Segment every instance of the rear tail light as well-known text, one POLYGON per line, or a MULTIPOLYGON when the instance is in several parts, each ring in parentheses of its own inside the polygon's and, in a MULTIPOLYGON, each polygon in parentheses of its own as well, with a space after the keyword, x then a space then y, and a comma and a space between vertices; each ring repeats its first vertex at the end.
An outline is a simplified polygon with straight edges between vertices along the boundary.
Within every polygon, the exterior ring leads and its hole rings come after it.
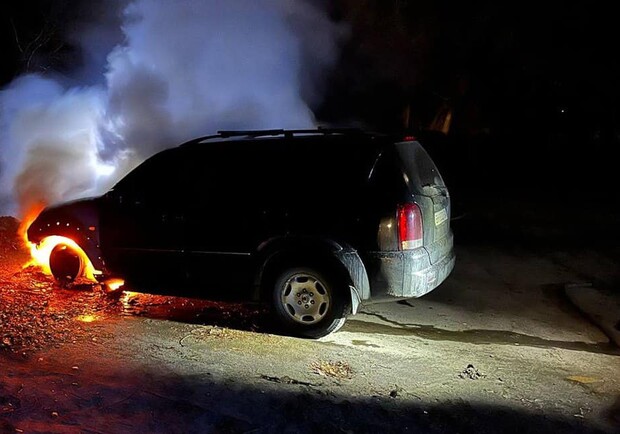
POLYGON ((399 246, 401 250, 408 250, 422 247, 423 243, 423 235, 422 216, 421 211, 418 205, 413 203, 406 203, 398 207, 398 224, 399 246))

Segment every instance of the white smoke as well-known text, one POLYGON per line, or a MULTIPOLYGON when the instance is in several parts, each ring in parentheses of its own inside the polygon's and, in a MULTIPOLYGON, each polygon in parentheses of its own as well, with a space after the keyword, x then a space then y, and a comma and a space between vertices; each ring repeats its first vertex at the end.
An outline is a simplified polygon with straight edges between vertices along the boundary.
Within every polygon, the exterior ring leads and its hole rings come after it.
POLYGON ((54 78, 31 75, 20 77, 0 93, 0 213, 24 212, 36 202, 50 204, 103 192, 136 164, 159 150, 176 145, 185 140, 221 129, 307 128, 316 124, 310 107, 320 100, 320 80, 326 69, 335 61, 341 29, 329 20, 325 12, 308 0, 133 0, 125 7, 121 20, 121 32, 104 23, 89 27, 84 39, 86 53, 91 52, 99 32, 106 42, 113 35, 122 35, 124 40, 115 46, 107 56, 107 65, 99 78, 91 75, 98 69, 95 62, 80 67, 72 77, 54 78), (67 86, 67 82, 83 84, 67 86))

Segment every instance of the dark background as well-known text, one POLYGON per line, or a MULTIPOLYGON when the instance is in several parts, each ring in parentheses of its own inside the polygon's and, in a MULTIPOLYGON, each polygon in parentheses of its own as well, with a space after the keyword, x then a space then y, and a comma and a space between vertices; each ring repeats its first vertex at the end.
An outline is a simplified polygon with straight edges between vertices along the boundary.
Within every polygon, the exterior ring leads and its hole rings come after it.
POLYGON ((351 40, 345 49, 340 67, 335 71, 322 113, 340 120, 349 116, 384 130, 402 126, 404 107, 410 106, 410 125, 433 151, 439 151, 440 166, 454 193, 464 190, 480 192, 493 188, 498 191, 524 191, 542 198, 559 195, 574 198, 576 193, 605 198, 615 182, 616 160, 614 156, 619 145, 620 127, 618 116, 619 86, 618 42, 620 35, 610 6, 583 2, 557 1, 540 2, 450 1, 341 1, 339 13, 353 28, 351 40), (445 134, 437 133, 437 120, 448 111, 453 119, 445 134))
MULTIPOLYGON (((326 80, 324 102, 316 110, 318 119, 326 125, 359 126, 378 131, 402 131, 405 127, 421 138, 437 160, 454 194, 527 191, 539 197, 585 195, 604 198, 614 191, 616 163, 615 154, 620 142, 618 107, 620 92, 617 80, 619 69, 617 43, 620 31, 610 4, 562 1, 524 2, 413 0, 339 0, 325 3, 334 19, 349 25, 350 31, 339 61, 326 80)), ((109 7, 91 2, 42 0, 8 1, 0 3, 2 58, 0 65, 0 85, 5 85, 22 72, 65 72, 76 69, 85 56, 71 40, 79 28, 103 13, 110 14, 109 7)))

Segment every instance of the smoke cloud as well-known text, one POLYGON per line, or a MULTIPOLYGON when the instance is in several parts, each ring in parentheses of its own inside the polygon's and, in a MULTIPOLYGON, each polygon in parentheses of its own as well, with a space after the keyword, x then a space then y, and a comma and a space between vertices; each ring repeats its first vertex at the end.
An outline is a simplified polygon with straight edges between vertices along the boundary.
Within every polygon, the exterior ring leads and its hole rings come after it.
POLYGON ((122 14, 85 27, 80 39, 86 61, 70 77, 31 75, 21 76, 0 92, 0 213, 23 213, 37 203, 51 204, 104 192, 129 170, 153 153, 194 137, 211 133, 219 129, 307 128, 316 125, 311 108, 321 100, 321 78, 336 59, 342 31, 316 3, 306 0, 133 0, 120 8, 122 14))

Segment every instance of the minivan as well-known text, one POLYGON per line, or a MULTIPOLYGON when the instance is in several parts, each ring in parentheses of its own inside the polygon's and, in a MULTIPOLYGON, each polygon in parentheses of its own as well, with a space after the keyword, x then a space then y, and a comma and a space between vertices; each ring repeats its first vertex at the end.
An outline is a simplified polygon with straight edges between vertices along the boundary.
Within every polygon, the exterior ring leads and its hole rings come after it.
POLYGON ((48 264, 54 277, 68 283, 80 277, 88 264, 102 283, 113 277, 123 278, 126 287, 142 292, 223 300, 247 300, 267 302, 285 333, 317 339, 341 328, 347 316, 357 313, 362 304, 421 297, 444 281, 454 267, 453 235, 450 226, 450 197, 439 171, 423 147, 414 139, 367 133, 360 130, 310 130, 223 131, 163 151, 144 161, 103 196, 47 207, 30 226, 27 233, 30 243, 40 244, 50 237, 59 240, 51 251, 48 264))

